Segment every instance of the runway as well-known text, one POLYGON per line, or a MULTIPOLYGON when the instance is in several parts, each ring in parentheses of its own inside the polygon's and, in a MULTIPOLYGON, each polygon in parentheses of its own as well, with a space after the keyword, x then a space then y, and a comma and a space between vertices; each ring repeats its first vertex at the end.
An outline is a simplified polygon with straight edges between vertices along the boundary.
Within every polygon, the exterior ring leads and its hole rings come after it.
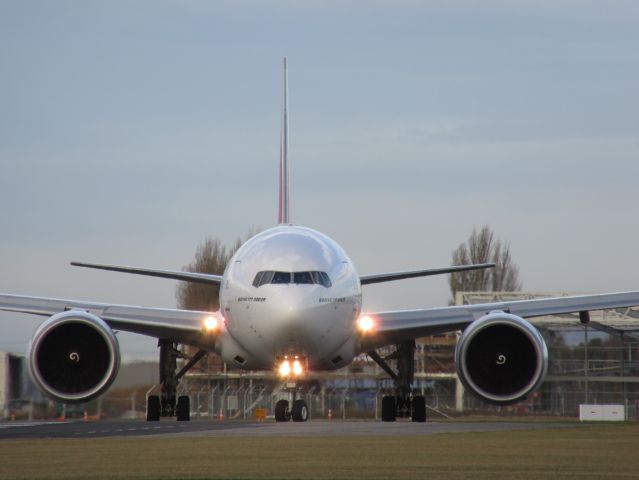
POLYGON ((42 439, 51 438, 68 439, 140 436, 207 437, 330 436, 381 436, 430 435, 450 433, 485 432, 574 427, 578 423, 524 422, 469 422, 459 421, 416 423, 401 421, 391 423, 372 421, 332 421, 320 420, 303 423, 245 422, 220 422, 208 420, 197 420, 189 422, 177 422, 169 419, 159 422, 146 422, 142 420, 128 420, 45 422, 0 422, 0 440, 13 439, 42 439))
POLYGON ((148 422, 141 420, 121 420, 89 421, 76 420, 62 422, 58 421, 44 422, 0 422, 0 439, 32 439, 55 438, 87 438, 145 436, 162 435, 179 432, 189 434, 195 434, 213 429, 217 431, 230 430, 239 430, 252 425, 248 423, 238 422, 219 422, 203 421, 181 422, 168 420, 159 422, 148 422))

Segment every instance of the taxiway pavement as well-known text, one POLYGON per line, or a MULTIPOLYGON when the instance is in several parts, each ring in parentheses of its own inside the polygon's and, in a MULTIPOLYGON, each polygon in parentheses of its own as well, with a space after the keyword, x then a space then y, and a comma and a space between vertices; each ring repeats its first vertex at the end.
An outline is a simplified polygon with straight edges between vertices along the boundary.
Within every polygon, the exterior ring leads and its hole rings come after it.
POLYGON ((577 426, 577 423, 526 422, 469 422, 459 421, 416 423, 401 421, 391 423, 365 420, 359 421, 320 420, 303 423, 246 422, 236 421, 221 422, 208 420, 196 420, 189 422, 177 422, 169 419, 158 422, 147 422, 140 420, 77 421, 55 422, 0 422, 0 439, 91 438, 141 436, 208 437, 231 437, 308 436, 377 436, 428 435, 450 433, 508 431, 569 427, 577 426))

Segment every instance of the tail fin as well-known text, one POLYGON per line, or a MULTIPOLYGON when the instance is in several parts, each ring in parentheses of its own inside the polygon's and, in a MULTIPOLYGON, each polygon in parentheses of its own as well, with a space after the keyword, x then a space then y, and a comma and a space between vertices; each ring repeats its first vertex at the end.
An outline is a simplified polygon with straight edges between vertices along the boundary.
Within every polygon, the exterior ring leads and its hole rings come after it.
POLYGON ((283 63, 283 96, 282 119, 280 145, 280 174, 279 197, 279 224, 290 224, 289 195, 290 191, 289 186, 289 179, 290 169, 288 163, 288 89, 287 66, 287 60, 284 56, 283 63))

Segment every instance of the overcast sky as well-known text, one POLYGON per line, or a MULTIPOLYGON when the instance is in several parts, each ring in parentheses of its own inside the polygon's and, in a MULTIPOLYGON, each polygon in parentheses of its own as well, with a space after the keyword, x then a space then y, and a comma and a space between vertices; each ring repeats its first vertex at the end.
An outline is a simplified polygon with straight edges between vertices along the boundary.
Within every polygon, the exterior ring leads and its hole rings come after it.
MULTIPOLYGON (((500 238, 510 242, 526 291, 600 292, 639 289, 639 211, 636 189, 639 173, 639 8, 636 2, 541 1, 377 2, 50 1, 2 0, 0 4, 0 292, 167 307, 175 307, 175 281, 72 268, 71 259, 180 270, 191 259, 198 243, 209 234, 230 242, 253 226, 267 228, 276 223, 282 56, 289 58, 293 222, 320 230, 341 243, 361 274, 449 265, 452 251, 476 226, 490 224, 500 238)), ((445 276, 363 287, 368 310, 428 307, 446 304, 450 298, 445 276)), ((40 319, 16 314, 0 314, 0 350, 23 351, 40 319)), ((125 360, 156 356, 154 339, 120 335, 125 360)))

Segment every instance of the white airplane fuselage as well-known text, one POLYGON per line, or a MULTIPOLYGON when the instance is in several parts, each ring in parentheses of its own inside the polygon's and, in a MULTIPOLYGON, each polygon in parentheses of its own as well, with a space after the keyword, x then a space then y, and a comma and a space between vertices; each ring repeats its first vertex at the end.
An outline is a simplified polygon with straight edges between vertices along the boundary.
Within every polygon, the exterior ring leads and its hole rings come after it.
POLYGON ((356 322, 361 311, 361 283, 351 261, 341 247, 326 235, 305 227, 282 225, 264 231, 248 240, 232 257, 225 271, 220 290, 220 307, 223 323, 215 349, 228 364, 247 369, 274 369, 283 357, 297 357, 304 362, 305 369, 335 369, 350 364, 355 354, 357 346, 356 322), (259 272, 266 272, 268 282, 260 284, 256 277, 259 272), (309 274, 329 281, 309 282, 309 274))

